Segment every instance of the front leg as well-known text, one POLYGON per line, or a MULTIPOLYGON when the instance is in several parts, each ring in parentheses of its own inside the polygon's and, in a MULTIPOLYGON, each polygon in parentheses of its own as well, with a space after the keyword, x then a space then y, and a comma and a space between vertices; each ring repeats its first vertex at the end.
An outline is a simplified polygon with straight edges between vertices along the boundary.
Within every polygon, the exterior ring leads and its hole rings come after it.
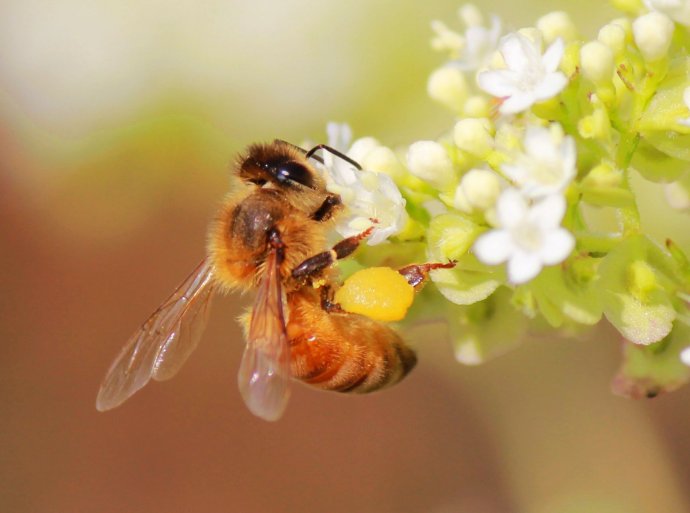
POLYGON ((454 260, 446 263, 434 263, 414 264, 398 269, 398 271, 408 282, 417 291, 422 289, 429 276, 429 271, 436 269, 449 269, 455 267, 456 263, 454 260))
POLYGON ((299 280, 305 280, 318 274, 331 265, 337 260, 347 257, 355 251, 363 239, 369 236, 372 232, 374 228, 373 226, 359 234, 347 238, 334 245, 332 249, 325 251, 307 259, 296 267, 292 272, 292 277, 299 280))
POLYGON ((342 204, 340 196, 335 194, 329 194, 318 209, 311 215, 312 219, 318 222, 322 222, 326 221, 332 217, 338 207, 339 208, 342 204))

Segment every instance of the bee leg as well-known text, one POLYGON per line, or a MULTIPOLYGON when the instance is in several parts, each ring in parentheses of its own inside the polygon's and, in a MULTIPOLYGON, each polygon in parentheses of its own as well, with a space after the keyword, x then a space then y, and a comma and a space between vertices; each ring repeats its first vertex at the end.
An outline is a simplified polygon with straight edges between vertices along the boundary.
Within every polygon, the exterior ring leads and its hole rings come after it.
POLYGON ((342 205, 341 199, 339 195, 329 194, 318 209, 311 215, 312 219, 318 222, 326 221, 331 218, 334 213, 336 208, 342 205))
POLYGON ((436 263, 414 264, 398 269, 398 272, 405 277, 409 284, 413 286, 417 292, 421 290, 429 277, 429 271, 436 269, 449 269, 455 267, 456 263, 454 260, 446 263, 436 263))
POLYGON ((326 286, 321 287, 321 306, 323 310, 329 313, 344 313, 344 311, 340 305, 333 300, 332 290, 330 286, 326 285, 326 286))
POLYGON ((355 251, 359 245, 361 241, 370 235, 374 228, 372 227, 354 236, 346 238, 339 242, 329 251, 325 251, 307 259, 292 270, 292 278, 305 280, 316 275, 331 265, 337 260, 347 257, 355 251))

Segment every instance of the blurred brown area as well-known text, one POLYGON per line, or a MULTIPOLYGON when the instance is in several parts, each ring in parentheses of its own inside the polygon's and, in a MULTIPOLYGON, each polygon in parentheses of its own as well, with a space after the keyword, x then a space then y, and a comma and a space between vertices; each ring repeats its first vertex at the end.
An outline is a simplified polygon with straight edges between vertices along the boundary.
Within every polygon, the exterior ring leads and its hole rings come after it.
MULTIPOLYGON (((419 350, 420 365, 403 384, 367 398, 321 393, 296 384, 285 418, 272 425, 253 417, 242 404, 235 381, 243 344, 235 319, 251 299, 237 296, 216 300, 204 341, 175 380, 150 385, 114 412, 98 413, 93 403, 101 378, 126 339, 203 257, 206 228, 224 194, 232 155, 254 139, 320 137, 325 121, 346 119, 389 144, 438 134, 450 121, 424 98, 425 73, 433 67, 426 19, 451 16, 457 2, 402 2, 393 9, 385 1, 330 4, 258 2, 254 5, 233 2, 184 3, 166 10, 145 2, 135 11, 72 0, 59 8, 18 1, 4 4, 0 35, 0 304, 0 512, 240 512, 502 513, 525 512, 681 513, 690 510, 689 389, 649 401, 633 402, 611 396, 608 385, 620 358, 616 335, 605 325, 578 339, 534 340, 510 354, 475 369, 455 363, 442 326, 408 333, 419 350), (254 47, 232 38, 244 22, 258 34, 254 47), (85 42, 94 54, 75 51, 85 42), (278 9, 266 23, 270 7, 278 9)), ((514 24, 525 23, 545 10, 536 6, 533 14, 515 13, 514 24)), ((489 9, 506 15, 516 8, 495 3, 489 9)))

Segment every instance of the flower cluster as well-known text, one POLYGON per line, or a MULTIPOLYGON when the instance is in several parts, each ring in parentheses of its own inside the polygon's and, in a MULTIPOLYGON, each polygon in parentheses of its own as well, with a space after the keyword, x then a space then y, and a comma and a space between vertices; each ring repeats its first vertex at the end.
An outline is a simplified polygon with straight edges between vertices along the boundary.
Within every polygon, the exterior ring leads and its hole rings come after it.
POLYGON ((375 224, 368 246, 356 256, 360 266, 401 265, 414 261, 455 262, 455 267, 435 270, 431 276, 436 290, 419 297, 409 316, 442 315, 449 323, 459 362, 478 364, 511 348, 532 328, 577 329, 597 324, 604 318, 618 330, 624 349, 624 362, 613 382, 614 392, 633 397, 651 397, 690 381, 690 264, 681 247, 689 241, 659 243, 643 231, 632 179, 663 183, 669 209, 690 210, 690 0, 648 0, 618 3, 627 12, 600 28, 595 39, 585 40, 565 12, 551 12, 531 26, 510 32, 496 15, 487 20, 473 4, 459 8, 460 30, 435 20, 431 47, 446 54, 448 61, 429 76, 428 91, 431 98, 450 110, 457 119, 442 137, 392 149, 369 137, 353 141, 347 125, 329 125, 329 144, 361 164, 363 171, 332 155, 324 154, 323 170, 331 190, 342 196, 347 209, 336 229, 345 237, 375 224), (597 217, 614 212, 618 226, 603 228, 597 217))

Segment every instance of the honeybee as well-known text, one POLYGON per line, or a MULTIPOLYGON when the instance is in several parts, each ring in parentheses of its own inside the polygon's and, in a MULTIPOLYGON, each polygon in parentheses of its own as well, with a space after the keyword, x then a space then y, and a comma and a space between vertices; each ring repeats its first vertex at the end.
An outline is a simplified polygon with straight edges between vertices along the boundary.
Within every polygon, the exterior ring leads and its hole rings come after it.
MULTIPOLYGON (((347 238, 327 250, 326 236, 343 207, 339 196, 327 191, 325 181, 312 162, 318 150, 328 151, 359 169, 359 165, 348 157, 323 144, 308 151, 276 139, 273 143, 252 145, 235 163, 231 189, 209 230, 207 256, 191 274, 130 338, 107 372, 97 397, 97 410, 104 411, 118 406, 151 380, 164 381, 175 375, 198 344, 206 322, 212 297, 218 292, 257 290, 253 308, 244 318, 246 344, 238 376, 238 383, 243 399, 252 413, 266 420, 276 420, 282 415, 289 397, 289 383, 292 378, 322 389, 341 392, 368 393, 395 384, 408 374, 416 363, 416 355, 392 328, 365 316, 344 311, 331 299, 336 277, 331 264, 351 254, 372 230, 347 238)), ((423 264, 407 266, 400 271, 413 287, 421 287, 432 269, 453 264, 423 264)))

